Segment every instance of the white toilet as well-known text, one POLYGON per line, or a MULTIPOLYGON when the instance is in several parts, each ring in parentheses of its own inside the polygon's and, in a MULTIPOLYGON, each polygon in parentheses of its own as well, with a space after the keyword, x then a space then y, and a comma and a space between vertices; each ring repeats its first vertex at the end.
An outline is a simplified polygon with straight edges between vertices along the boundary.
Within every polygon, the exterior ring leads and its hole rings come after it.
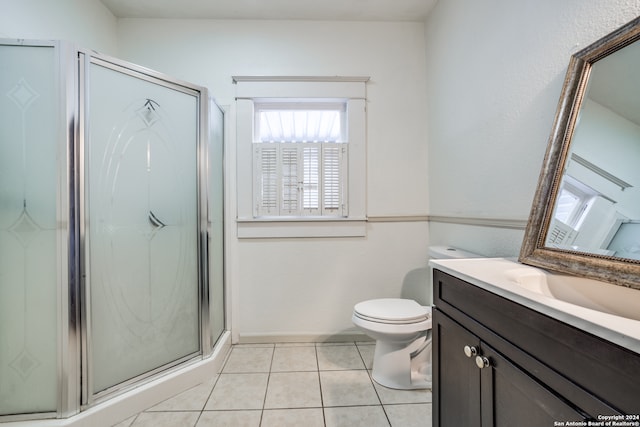
MULTIPOLYGON (((353 323, 376 341, 372 372, 373 379, 381 385, 395 389, 420 389, 431 388, 431 334, 432 320, 431 316, 432 284, 430 269, 424 267, 420 284, 420 295, 411 295, 415 299, 395 298, 374 299, 355 304, 352 319, 353 323)), ((459 258, 477 258, 481 255, 446 246, 436 246, 428 248, 430 259, 459 258)))

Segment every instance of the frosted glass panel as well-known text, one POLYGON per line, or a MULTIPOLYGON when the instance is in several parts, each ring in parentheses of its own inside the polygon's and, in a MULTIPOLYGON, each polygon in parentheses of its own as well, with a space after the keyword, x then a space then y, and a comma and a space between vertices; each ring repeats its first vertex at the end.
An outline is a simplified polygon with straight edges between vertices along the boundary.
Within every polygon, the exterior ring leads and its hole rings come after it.
POLYGON ((59 109, 55 77, 55 52, 54 47, 0 46, 0 415, 23 413, 49 412, 57 410, 58 320, 58 281, 60 273, 57 257, 60 252, 66 250, 63 242, 58 246, 56 226, 66 223, 57 217, 58 189, 58 151, 60 144, 57 123, 59 109))
POLYGON ((97 64, 91 64, 89 72, 89 138, 85 145, 86 149, 88 183, 85 192, 88 202, 86 217, 89 268, 90 326, 92 389, 95 393, 199 351, 198 264, 197 144, 198 130, 198 99, 194 94, 186 93, 97 64))
POLYGON ((223 225, 223 147, 224 116, 216 105, 212 105, 212 111, 210 123, 209 160, 208 170, 209 200, 209 212, 211 224, 209 239, 209 254, 210 258, 209 269, 210 303, 210 319, 211 341, 213 346, 224 330, 225 325, 224 318, 224 275, 223 236, 224 232, 223 225))

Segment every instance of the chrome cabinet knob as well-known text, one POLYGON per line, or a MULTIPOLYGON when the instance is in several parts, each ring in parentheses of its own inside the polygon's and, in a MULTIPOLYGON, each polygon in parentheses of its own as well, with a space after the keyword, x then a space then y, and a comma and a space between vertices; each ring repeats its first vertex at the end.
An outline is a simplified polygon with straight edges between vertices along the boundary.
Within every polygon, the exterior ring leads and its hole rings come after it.
POLYGON ((487 357, 477 356, 475 359, 476 365, 481 369, 491 366, 490 361, 487 357))
POLYGON ((470 346, 466 345, 464 348, 464 352, 467 357, 470 358, 474 356, 478 355, 478 351, 476 347, 474 346, 470 346))

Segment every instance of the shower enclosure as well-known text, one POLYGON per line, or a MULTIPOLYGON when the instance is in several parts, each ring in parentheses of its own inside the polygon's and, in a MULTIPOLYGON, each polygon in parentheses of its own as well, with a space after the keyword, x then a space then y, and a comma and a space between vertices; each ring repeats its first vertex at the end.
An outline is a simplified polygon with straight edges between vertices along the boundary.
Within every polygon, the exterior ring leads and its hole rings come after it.
POLYGON ((169 372, 210 356, 224 330, 222 228, 222 111, 209 99, 207 90, 122 61, 78 49, 61 42, 1 40, 0 51, 0 421, 68 417, 169 372))

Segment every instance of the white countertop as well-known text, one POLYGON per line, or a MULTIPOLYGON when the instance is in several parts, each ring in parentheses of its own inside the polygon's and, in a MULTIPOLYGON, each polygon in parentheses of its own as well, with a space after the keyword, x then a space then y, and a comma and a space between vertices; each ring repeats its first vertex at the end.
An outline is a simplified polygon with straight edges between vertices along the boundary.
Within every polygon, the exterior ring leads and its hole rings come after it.
MULTIPOLYGON (((556 275, 547 271, 519 263, 515 260, 502 258, 475 258, 471 259, 451 259, 431 260, 429 264, 434 268, 459 278, 488 291, 506 298, 543 314, 586 331, 594 335, 640 354, 640 321, 587 308, 560 300, 548 295, 530 290, 514 282, 510 275, 513 271, 528 273, 556 275)), ((640 291, 631 290, 637 292, 638 302, 638 312, 640 312, 640 291)), ((601 282, 604 286, 616 286, 601 282)), ((635 298, 637 294, 630 294, 635 298)), ((573 280, 582 280, 577 277, 573 280)))

